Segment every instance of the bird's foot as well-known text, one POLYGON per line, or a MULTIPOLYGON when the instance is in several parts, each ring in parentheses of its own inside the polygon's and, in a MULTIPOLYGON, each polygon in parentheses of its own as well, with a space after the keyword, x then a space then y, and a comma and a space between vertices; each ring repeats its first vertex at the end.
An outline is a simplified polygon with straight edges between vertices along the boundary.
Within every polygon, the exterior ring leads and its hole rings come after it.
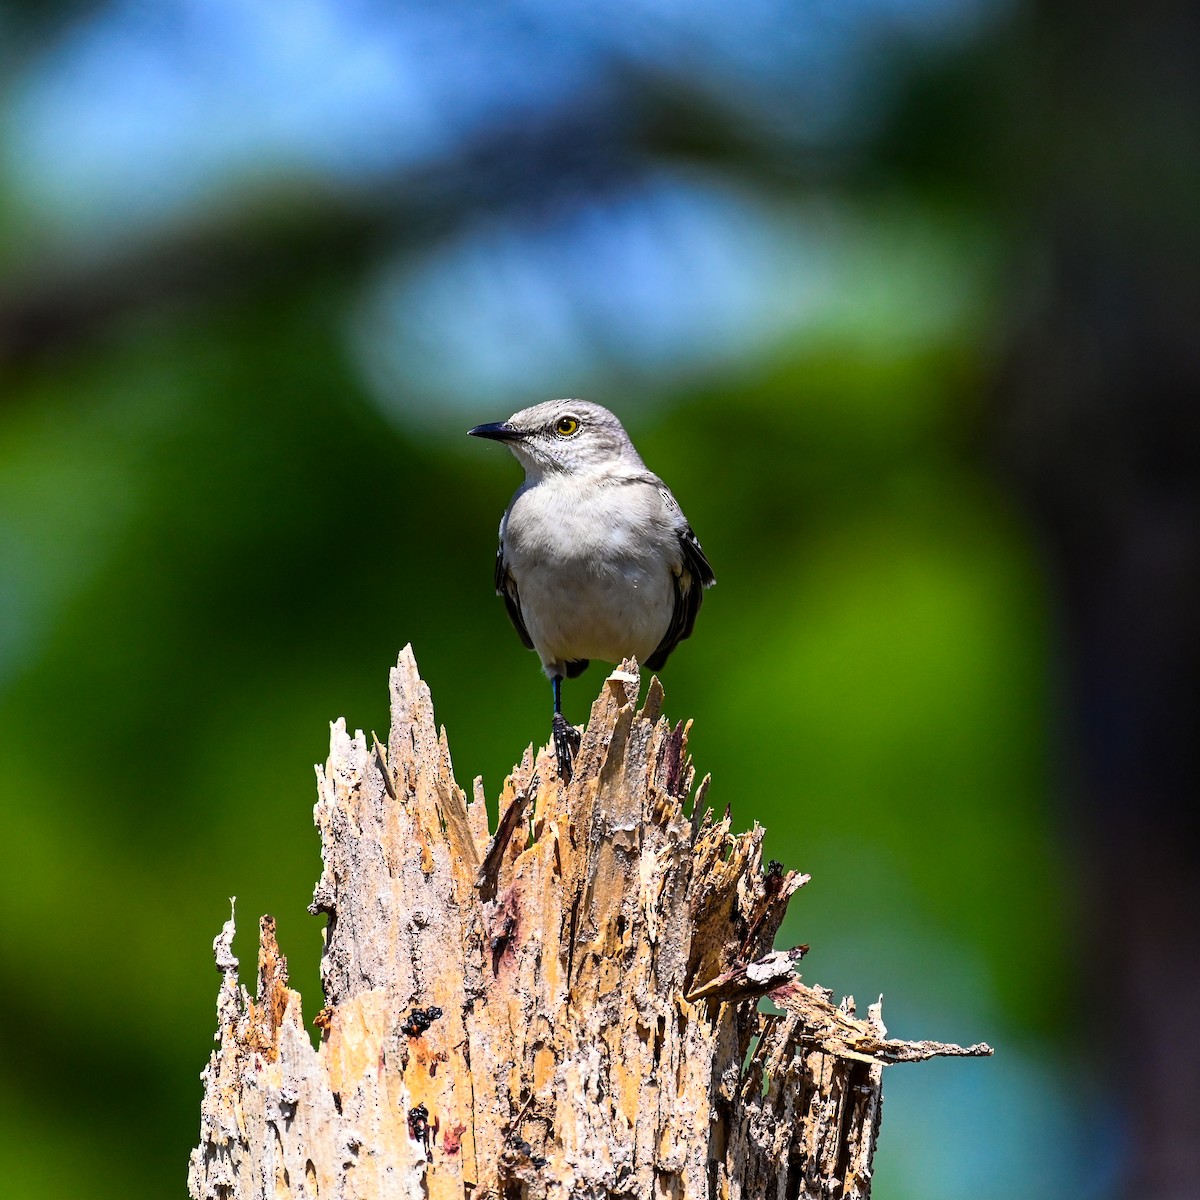
POLYGON ((561 713, 555 713, 553 720, 553 738, 560 778, 567 784, 571 781, 573 770, 573 759, 581 744, 581 734, 577 729, 568 723, 561 713))

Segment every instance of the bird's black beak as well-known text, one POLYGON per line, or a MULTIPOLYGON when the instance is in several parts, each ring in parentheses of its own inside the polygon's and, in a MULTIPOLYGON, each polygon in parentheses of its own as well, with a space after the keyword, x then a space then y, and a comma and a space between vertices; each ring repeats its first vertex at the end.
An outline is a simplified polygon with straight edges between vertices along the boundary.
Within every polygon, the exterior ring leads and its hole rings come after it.
POLYGON ((468 430, 468 435, 504 442, 511 442, 521 440, 524 435, 509 423, 491 423, 478 425, 468 430))

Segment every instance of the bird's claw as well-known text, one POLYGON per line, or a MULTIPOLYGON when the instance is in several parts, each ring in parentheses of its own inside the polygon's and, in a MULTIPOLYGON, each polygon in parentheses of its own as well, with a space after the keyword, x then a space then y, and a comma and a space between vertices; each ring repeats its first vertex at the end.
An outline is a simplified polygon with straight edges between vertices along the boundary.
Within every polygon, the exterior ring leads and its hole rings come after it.
POLYGON ((559 775, 565 783, 569 783, 573 773, 573 759, 581 744, 581 734, 576 728, 568 723, 561 713, 555 713, 553 720, 553 739, 557 760, 559 775))

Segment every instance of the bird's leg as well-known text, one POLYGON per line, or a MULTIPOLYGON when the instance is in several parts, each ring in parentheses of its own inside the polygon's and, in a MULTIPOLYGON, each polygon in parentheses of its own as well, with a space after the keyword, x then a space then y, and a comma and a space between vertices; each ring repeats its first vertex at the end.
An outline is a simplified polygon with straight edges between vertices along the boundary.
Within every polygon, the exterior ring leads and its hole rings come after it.
POLYGON ((553 737, 559 773, 564 782, 570 782, 573 769, 573 758, 581 743, 581 734, 567 722, 561 711, 561 691, 562 677, 556 674, 552 679, 554 702, 553 737))

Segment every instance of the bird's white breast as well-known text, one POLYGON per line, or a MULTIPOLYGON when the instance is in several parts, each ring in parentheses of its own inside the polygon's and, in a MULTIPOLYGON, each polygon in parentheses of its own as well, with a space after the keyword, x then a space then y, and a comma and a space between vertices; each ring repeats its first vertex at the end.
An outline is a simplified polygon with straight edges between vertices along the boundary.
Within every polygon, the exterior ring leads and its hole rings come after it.
POLYGON ((505 516, 502 533, 505 560, 517 587, 526 628, 547 671, 570 659, 591 658, 614 663, 632 654, 642 660, 651 655, 667 631, 674 605, 674 576, 680 562, 677 536, 659 489, 651 483, 565 476, 546 478, 519 491, 505 516))

